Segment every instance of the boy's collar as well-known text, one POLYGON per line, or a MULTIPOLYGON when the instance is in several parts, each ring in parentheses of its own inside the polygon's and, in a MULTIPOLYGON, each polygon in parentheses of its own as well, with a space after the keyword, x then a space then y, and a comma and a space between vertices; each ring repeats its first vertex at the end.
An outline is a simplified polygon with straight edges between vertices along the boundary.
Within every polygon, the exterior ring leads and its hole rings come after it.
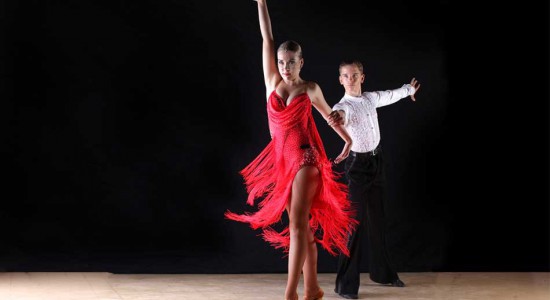
POLYGON ((354 100, 362 99, 362 95, 356 96, 351 95, 347 93, 345 93, 345 97, 347 98, 356 99, 354 100))

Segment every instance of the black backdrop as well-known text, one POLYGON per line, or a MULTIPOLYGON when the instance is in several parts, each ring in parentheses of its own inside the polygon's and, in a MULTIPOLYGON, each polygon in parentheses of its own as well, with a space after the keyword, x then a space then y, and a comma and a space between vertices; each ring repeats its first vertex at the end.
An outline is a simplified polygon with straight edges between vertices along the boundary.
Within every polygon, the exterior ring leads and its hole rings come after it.
MULTIPOLYGON (((237 212, 249 209, 245 204, 246 192, 238 173, 269 142, 261 61, 261 40, 254 1, 6 1, 2 3, 1 92, 3 184, 0 208, 0 271, 100 271, 138 273, 184 273, 285 272, 287 263, 281 252, 270 247, 247 225, 225 220, 222 215, 227 208, 237 212)), ((399 271, 549 271, 548 118, 548 8, 523 5, 484 7, 462 1, 343 1, 337 2, 271 0, 269 4, 276 44, 291 38, 303 44, 305 64, 301 77, 318 82, 331 106, 344 94, 337 80, 337 66, 344 57, 363 60, 367 77, 364 90, 394 89, 416 77, 422 85, 415 104, 408 98, 379 110, 388 181, 389 245, 399 271)), ((337 157, 342 141, 314 111, 329 157, 337 157)), ((319 272, 335 272, 336 259, 320 251, 319 272)))

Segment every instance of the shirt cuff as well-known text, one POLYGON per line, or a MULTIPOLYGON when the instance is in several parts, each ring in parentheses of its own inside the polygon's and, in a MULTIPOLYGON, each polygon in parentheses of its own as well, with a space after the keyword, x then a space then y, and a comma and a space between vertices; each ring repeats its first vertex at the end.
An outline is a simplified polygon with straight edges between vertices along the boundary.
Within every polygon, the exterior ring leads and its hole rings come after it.
POLYGON ((344 111, 345 115, 344 118, 344 125, 345 127, 348 123, 349 119, 349 115, 347 107, 348 106, 336 104, 333 108, 333 111, 337 111, 339 110, 344 111))
POLYGON ((407 93, 408 95, 406 96, 409 96, 415 93, 415 88, 410 84, 405 84, 401 87, 407 89, 407 93))

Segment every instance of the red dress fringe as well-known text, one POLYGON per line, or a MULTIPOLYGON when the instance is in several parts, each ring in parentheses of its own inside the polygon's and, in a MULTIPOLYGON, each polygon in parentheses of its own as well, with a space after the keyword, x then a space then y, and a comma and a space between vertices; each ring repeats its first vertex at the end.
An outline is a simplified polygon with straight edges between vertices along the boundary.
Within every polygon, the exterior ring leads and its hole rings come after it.
POLYGON ((306 92, 295 97, 287 107, 284 100, 273 91, 269 97, 267 104, 268 117, 272 140, 258 156, 240 172, 244 179, 248 194, 247 204, 254 206, 256 200, 263 198, 257 205, 258 209, 255 213, 247 212, 241 215, 228 211, 224 214, 228 219, 248 223, 254 229, 263 229, 262 237, 276 248, 282 248, 288 253, 290 242, 288 225, 280 233, 272 228, 273 224, 279 222, 287 204, 290 200, 293 180, 300 168, 307 165, 314 165, 319 169, 321 178, 319 190, 314 199, 310 211, 310 226, 317 242, 332 255, 340 253, 349 256, 347 245, 348 236, 357 224, 353 217, 346 185, 337 181, 340 175, 333 172, 331 163, 327 157, 312 115, 311 101, 306 92))

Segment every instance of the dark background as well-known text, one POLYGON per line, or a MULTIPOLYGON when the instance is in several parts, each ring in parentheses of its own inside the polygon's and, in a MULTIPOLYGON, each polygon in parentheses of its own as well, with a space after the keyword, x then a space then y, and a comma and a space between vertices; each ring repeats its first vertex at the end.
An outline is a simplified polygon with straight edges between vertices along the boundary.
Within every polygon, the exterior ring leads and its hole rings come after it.
MULTIPOLYGON (((201 273, 286 272, 284 253, 272 248, 244 224, 223 219, 226 209, 238 212, 253 209, 245 205, 246 192, 238 171, 254 158, 269 141, 261 60, 261 41, 255 1, 36 1, 4 1, 1 5, 1 100, 3 183, 0 205, 0 271, 102 271, 126 273, 201 273)), ((301 77, 319 83, 330 106, 334 105, 344 93, 336 78, 338 65, 343 58, 356 58, 364 62, 366 75, 364 90, 394 89, 416 77, 422 85, 415 103, 408 98, 378 110, 388 178, 389 247, 399 271, 549 271, 549 150, 548 3, 531 6, 521 3, 483 8, 467 1, 343 1, 335 2, 270 0, 269 5, 276 45, 290 38, 303 45, 305 64, 301 77)), ((338 156, 343 143, 315 111, 314 115, 330 159, 338 156)), ((319 259, 319 272, 335 272, 336 259, 322 250, 319 259)))

